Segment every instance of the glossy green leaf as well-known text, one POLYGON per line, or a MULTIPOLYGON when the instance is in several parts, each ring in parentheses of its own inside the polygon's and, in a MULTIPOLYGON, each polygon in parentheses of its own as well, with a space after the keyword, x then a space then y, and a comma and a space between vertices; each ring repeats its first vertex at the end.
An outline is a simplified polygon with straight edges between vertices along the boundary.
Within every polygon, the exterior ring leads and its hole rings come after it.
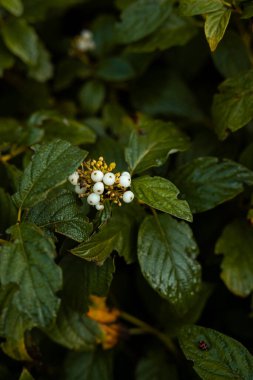
POLYGON ((187 16, 191 16, 205 14, 210 12, 214 12, 223 8, 224 6, 223 1, 221 0, 211 0, 213 1, 205 0, 180 0, 180 10, 183 14, 187 16))
POLYGON ((61 345, 69 349, 77 351, 89 351, 93 350, 100 341, 102 337, 102 333, 98 326, 96 322, 90 319, 83 314, 85 313, 79 313, 70 309, 68 306, 62 306, 59 311, 55 324, 46 329, 45 332, 52 340, 61 345))
POLYGON ((83 151, 76 147, 71 146, 68 142, 60 140, 56 140, 40 147, 34 155, 33 159, 25 169, 19 188, 18 192, 14 194, 13 198, 17 207, 28 208, 45 199, 48 193, 56 187, 64 183, 69 175, 74 172, 87 155, 87 151, 83 151))
POLYGON ((154 166, 161 166, 167 159, 170 154, 180 151, 183 151, 189 148, 189 138, 181 132, 173 123, 156 120, 148 119, 142 116, 140 116, 138 120, 137 130, 132 132, 128 145, 125 151, 126 162, 130 165, 131 172, 139 173, 148 169, 154 166))
POLYGON ((253 97, 252 93, 253 77, 253 70, 249 70, 242 74, 241 73, 224 81, 219 87, 219 94, 214 95, 212 110, 215 130, 220 139, 225 139, 230 132, 234 132, 243 127, 253 119, 253 97))
POLYGON ((72 353, 68 356, 65 362, 64 367, 64 373, 63 380, 113 380, 113 356, 111 350, 104 351, 98 347, 96 350, 92 352, 72 353))
POLYGON ((40 227, 47 230, 49 229, 66 236, 76 241, 81 242, 86 239, 87 239, 92 230, 92 226, 84 215, 83 211, 78 203, 78 199, 75 193, 62 189, 54 192, 52 196, 48 198, 44 201, 37 204, 29 213, 28 219, 40 227))
POLYGON ((199 264, 196 260, 198 253, 198 248, 190 228, 185 222, 180 222, 165 214, 147 217, 141 225, 138 236, 138 258, 142 273, 152 288, 165 298, 179 310, 184 313, 187 309, 187 303, 195 294, 199 290, 201 281, 201 268, 199 264))
POLYGON ((60 301, 55 294, 61 288, 62 282, 61 269, 54 263, 55 253, 54 245, 51 240, 47 238, 39 228, 32 224, 21 223, 11 227, 9 231, 11 235, 11 242, 3 245, 0 249, 1 250, 0 259, 0 280, 3 285, 7 285, 11 283, 18 284, 20 288, 13 296, 13 303, 20 313, 28 318, 36 325, 41 326, 47 326, 56 316, 60 301))
POLYGON ((168 180, 164 178, 160 177, 155 177, 145 176, 133 180, 132 184, 132 188, 135 195, 138 200, 154 208, 159 210, 170 214, 177 217, 188 221, 192 221, 192 215, 189 206, 187 202, 178 198, 179 192, 178 188, 174 184, 168 180))
POLYGON ((253 357, 242 344, 235 340, 214 330, 198 326, 191 326, 183 329, 180 335, 180 345, 187 359, 194 362, 194 369, 203 380, 228 380, 230 379, 241 380, 239 379, 248 380, 252 379, 253 357), (199 347, 199 342, 204 341, 207 345, 207 350, 201 350, 199 347))
POLYGON ((213 52, 216 48, 218 44, 221 40, 222 39, 228 25, 232 11, 231 10, 224 7, 223 9, 217 10, 215 12, 209 13, 206 15, 205 26, 205 34, 211 50, 213 52))
POLYGON ((167 0, 158 0, 154 2, 153 0, 138 0, 131 4, 122 12, 121 17, 121 22, 117 24, 118 41, 125 44, 139 40, 144 37, 150 34, 162 24, 169 14, 171 10, 171 2, 167 0))
POLYGON ((205 157, 195 159, 184 166, 178 169, 173 179, 183 195, 188 202, 193 212, 202 212, 213 208, 220 204, 233 198, 244 190, 244 185, 253 185, 253 173, 245 167, 235 162, 228 160, 220 160, 214 157, 205 157))
POLYGON ((27 64, 32 65, 36 64, 39 55, 38 40, 37 34, 33 28, 27 24, 25 20, 21 19, 13 18, 4 23, 2 29, 3 40, 10 51, 17 56, 23 61, 27 64))
POLYGON ((244 297, 248 296, 253 291, 253 260, 252 255, 253 233, 253 228, 246 221, 240 220, 236 220, 226 226, 215 246, 215 253, 225 255, 221 264, 221 277, 224 282, 230 291, 239 296, 244 297))
POLYGON ((21 15, 23 12, 23 5, 21 1, 22 0, 0 0, 0 6, 1 6, 7 10, 11 13, 16 16, 21 16, 21 15))
POLYGON ((79 94, 79 99, 82 109, 86 112, 90 114, 95 114, 101 107, 103 103, 105 96, 106 89, 103 83, 98 81, 93 80, 87 82, 82 86, 80 91, 79 94))

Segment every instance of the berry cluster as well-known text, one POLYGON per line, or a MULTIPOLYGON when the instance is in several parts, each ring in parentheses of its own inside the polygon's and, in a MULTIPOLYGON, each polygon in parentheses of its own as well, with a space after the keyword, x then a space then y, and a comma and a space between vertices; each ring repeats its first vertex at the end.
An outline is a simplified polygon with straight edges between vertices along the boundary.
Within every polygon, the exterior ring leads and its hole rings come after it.
POLYGON ((81 167, 68 178, 71 184, 75 185, 75 191, 79 196, 80 198, 87 197, 87 201, 89 205, 96 207, 97 210, 104 210, 104 201, 109 200, 121 207, 122 201, 129 204, 134 198, 133 191, 127 190, 131 184, 131 176, 129 172, 115 173, 111 172, 116 168, 116 163, 110 163, 108 166, 102 156, 97 160, 91 160, 82 163, 81 167))

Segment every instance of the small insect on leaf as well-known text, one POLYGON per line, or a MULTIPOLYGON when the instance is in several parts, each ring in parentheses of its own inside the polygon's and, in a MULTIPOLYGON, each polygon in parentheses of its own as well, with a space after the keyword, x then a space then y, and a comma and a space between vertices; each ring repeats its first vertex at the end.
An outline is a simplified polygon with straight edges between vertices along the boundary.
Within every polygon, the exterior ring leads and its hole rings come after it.
POLYGON ((209 348, 207 343, 203 340, 200 340, 198 345, 199 349, 203 350, 204 351, 208 351, 209 348))

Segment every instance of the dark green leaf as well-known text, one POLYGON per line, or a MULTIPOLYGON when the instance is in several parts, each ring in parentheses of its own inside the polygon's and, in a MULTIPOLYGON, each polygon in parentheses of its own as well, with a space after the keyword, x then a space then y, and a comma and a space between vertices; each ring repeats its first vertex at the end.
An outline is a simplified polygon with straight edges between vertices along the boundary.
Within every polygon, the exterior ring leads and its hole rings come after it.
POLYGON ((90 114, 95 114, 101 107, 103 103, 105 96, 105 91, 106 91, 105 87, 102 82, 94 80, 86 82, 82 87, 79 93, 79 99, 82 109, 86 112, 90 114))
POLYGON ((0 234, 4 234, 5 230, 16 222, 17 218, 17 211, 15 207, 9 194, 4 191, 4 189, 0 188, 0 234))
POLYGON ((154 290, 155 290, 163 297, 170 301, 176 308, 182 312, 187 311, 187 303, 195 294, 199 290, 201 281, 201 268, 199 264, 196 260, 198 253, 198 248, 191 231, 190 227, 184 222, 179 222, 167 215, 158 215, 155 217, 147 217, 142 224, 139 231, 138 240, 138 258, 142 272, 144 276, 154 290))
POLYGON ((171 182, 165 178, 157 177, 144 176, 133 180, 132 184, 134 193, 137 199, 142 202, 154 208, 159 210, 170 214, 177 217, 188 221, 192 221, 192 215, 189 207, 187 202, 183 200, 178 199, 179 191, 175 185, 171 182))
POLYGON ((71 146, 68 142, 60 140, 56 140, 41 146, 36 152, 31 163, 27 167, 24 172, 18 191, 13 197, 14 201, 18 207, 27 208, 31 207, 46 198, 47 194, 53 189, 66 181, 68 176, 77 168, 87 155, 87 151, 83 151, 76 147, 71 146))
POLYGON ((135 74, 134 70, 131 64, 127 60, 122 57, 112 57, 106 59, 99 64, 97 72, 98 77, 105 80, 114 82, 120 81, 129 80, 133 78, 135 74))
POLYGON ((253 227, 245 221, 241 220, 237 220, 226 226, 222 234, 218 240, 215 247, 215 254, 223 254, 224 256, 221 266, 222 271, 221 274, 222 279, 231 292, 237 295, 244 297, 248 296, 253 291, 253 260, 252 255, 253 233, 253 227))
POLYGON ((224 202, 233 198, 244 190, 244 184, 253 185, 253 174, 250 170, 235 162, 228 160, 219 161, 219 159, 214 157, 204 157, 202 158, 198 158, 178 169, 173 179, 180 190, 189 203, 190 207, 193 212, 202 212, 211 209, 224 202))
POLYGON ((13 303, 20 313, 33 321, 34 325, 45 326, 51 322, 56 316, 59 305, 59 300, 55 294, 61 287, 62 279, 60 268, 54 263, 55 251, 54 245, 51 240, 47 238, 39 228, 32 224, 21 223, 11 227, 9 230, 12 239, 10 243, 5 244, 1 247, 0 262, 0 280, 3 285, 7 285, 11 283, 18 284, 20 287, 18 292, 13 295, 13 303))
POLYGON ((237 341, 212 329, 196 326, 193 326, 183 329, 180 335, 180 345, 187 359, 194 362, 194 368, 202 380, 228 380, 232 379, 239 380, 251 380, 252 376, 253 358, 243 345, 237 341), (199 342, 204 341, 208 347, 207 351, 199 349, 199 342))
POLYGON ((48 51, 45 47, 41 42, 38 42, 37 46, 38 52, 38 56, 37 60, 35 64, 29 67, 29 76, 32 78, 36 79, 37 81, 44 82, 48 80, 52 77, 53 73, 53 67, 50 59, 50 55, 48 51))
POLYGON ((138 120, 137 131, 132 132, 128 146, 125 151, 126 160, 132 172, 140 173, 154 166, 160 166, 165 162, 170 154, 179 151, 183 151, 189 148, 189 140, 173 123, 150 119, 140 116, 138 120))
POLYGON ((13 56, 4 45, 2 41, 0 39, 0 78, 3 74, 5 69, 7 69, 11 68, 14 64, 15 61, 13 56))

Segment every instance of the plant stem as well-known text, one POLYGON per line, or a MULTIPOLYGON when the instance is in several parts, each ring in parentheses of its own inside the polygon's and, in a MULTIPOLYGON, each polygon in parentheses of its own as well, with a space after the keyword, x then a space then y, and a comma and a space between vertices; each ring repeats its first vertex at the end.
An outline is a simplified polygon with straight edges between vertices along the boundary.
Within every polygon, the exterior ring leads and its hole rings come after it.
POLYGON ((18 155, 22 153, 26 150, 26 147, 22 146, 12 151, 8 154, 4 155, 0 157, 0 161, 5 162, 9 161, 10 160, 18 155))
POLYGON ((120 312, 120 317, 125 320, 140 328, 141 329, 135 330, 139 333, 143 332, 144 333, 148 333, 153 335, 157 337, 160 341, 164 343, 164 344, 171 353, 177 358, 178 358, 179 354, 178 350, 176 346, 170 337, 162 333, 145 322, 123 311, 120 312))
POLYGON ((3 239, 0 239, 0 244, 4 244, 8 243, 8 241, 3 239))
POLYGON ((22 210, 20 207, 18 210, 17 223, 21 223, 21 218, 22 210))

